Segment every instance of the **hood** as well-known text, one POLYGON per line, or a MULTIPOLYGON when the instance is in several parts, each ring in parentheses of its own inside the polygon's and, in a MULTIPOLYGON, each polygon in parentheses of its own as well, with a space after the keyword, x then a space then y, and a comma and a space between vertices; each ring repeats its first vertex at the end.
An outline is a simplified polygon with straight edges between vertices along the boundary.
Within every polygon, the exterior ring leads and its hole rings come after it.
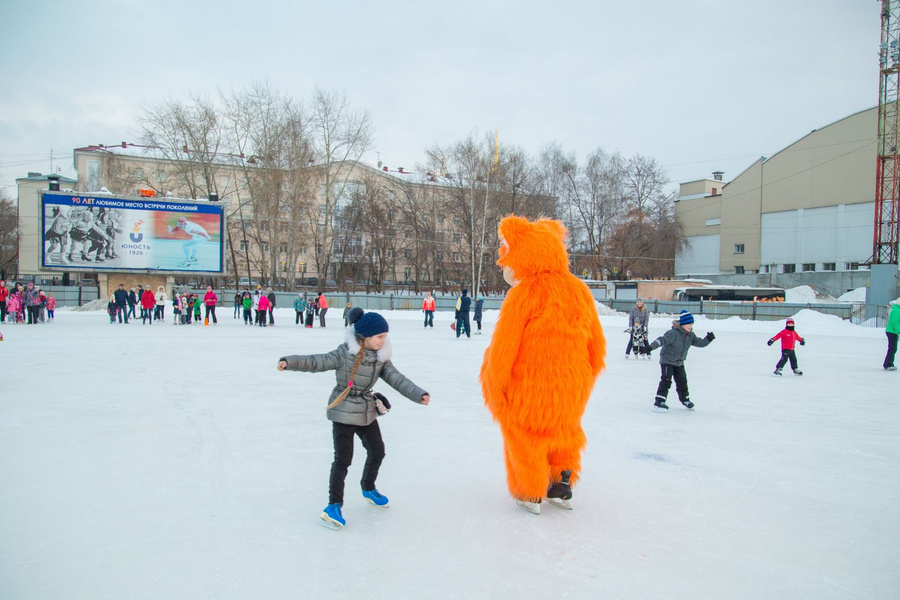
MULTIPOLYGON (((358 338, 356 337, 354 325, 351 325, 345 328, 345 341, 347 344, 350 355, 355 355, 360 351, 361 347, 358 338)), ((386 338, 384 344, 377 352, 377 360, 382 363, 388 362, 392 355, 392 347, 389 339, 386 338)))
POLYGON ((543 219, 531 222, 524 218, 511 215, 502 220, 498 229, 502 242, 497 263, 500 267, 508 267, 513 270, 517 279, 521 280, 540 272, 568 272, 568 257, 564 241, 567 234, 565 226, 557 220, 543 219))

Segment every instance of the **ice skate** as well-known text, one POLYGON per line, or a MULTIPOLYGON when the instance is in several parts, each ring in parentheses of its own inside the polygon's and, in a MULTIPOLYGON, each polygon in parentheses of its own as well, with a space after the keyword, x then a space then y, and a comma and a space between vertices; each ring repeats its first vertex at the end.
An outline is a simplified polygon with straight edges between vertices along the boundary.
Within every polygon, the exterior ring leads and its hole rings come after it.
POLYGON ((533 514, 540 515, 540 499, 538 502, 534 502, 526 500, 515 499, 516 504, 525 510, 533 514))
POLYGON ((693 411, 694 409, 694 404, 689 399, 682 402, 683 406, 687 409, 693 411))
POLYGON ((560 482, 555 483, 548 488, 547 499, 550 504, 566 510, 572 510, 571 500, 573 495, 569 482, 571 474, 570 469, 562 472, 560 482))
POLYGON ((782 369, 777 367, 773 374, 777 376, 781 376, 782 374, 782 369))
POLYGON ((793 373, 796 375, 803 375, 803 373, 801 370, 797 369, 793 369, 793 373))
POLYGON ((887 371, 897 371, 897 367, 892 365, 884 368, 887 371))
POLYGON ((338 530, 342 528, 347 524, 341 513, 341 504, 329 504, 323 511, 320 516, 320 524, 329 529, 338 530))
POLYGON ((652 410, 655 412, 663 413, 667 412, 668 408, 667 404, 665 403, 665 399, 657 397, 654 403, 652 410))
POLYGON ((389 508, 389 499, 373 488, 372 490, 363 490, 362 495, 367 502, 374 505, 379 508, 389 508))

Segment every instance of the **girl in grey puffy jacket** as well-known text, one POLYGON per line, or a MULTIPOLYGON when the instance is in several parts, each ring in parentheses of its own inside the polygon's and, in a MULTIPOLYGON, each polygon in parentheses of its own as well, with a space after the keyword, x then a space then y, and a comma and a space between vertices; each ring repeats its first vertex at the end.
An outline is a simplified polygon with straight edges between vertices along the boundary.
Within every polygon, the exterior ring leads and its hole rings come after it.
POLYGON ((387 338, 388 324, 381 315, 374 313, 363 313, 361 309, 352 309, 345 342, 328 354, 284 356, 280 359, 277 366, 279 371, 290 370, 311 372, 336 371, 336 383, 330 395, 326 415, 332 423, 335 456, 331 471, 328 505, 321 515, 322 524, 334 529, 345 525, 340 509, 343 503, 344 481, 353 456, 354 437, 358 436, 367 452, 367 457, 361 481, 363 499, 379 507, 388 507, 388 498, 375 489, 375 482, 384 454, 384 445, 376 417, 389 409, 372 389, 379 378, 414 402, 425 405, 431 401, 428 392, 416 385, 396 369, 391 361, 392 348, 387 338))

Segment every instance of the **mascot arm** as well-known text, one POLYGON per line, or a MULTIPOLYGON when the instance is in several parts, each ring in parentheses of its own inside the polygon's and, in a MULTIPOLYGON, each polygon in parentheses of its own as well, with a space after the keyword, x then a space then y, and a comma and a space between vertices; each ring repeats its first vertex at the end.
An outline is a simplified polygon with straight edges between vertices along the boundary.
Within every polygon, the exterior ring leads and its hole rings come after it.
POLYGON ((486 351, 481 373, 481 382, 486 404, 493 410, 499 409, 505 404, 507 391, 512 375, 512 371, 518 356, 527 324, 527 319, 518 311, 513 310, 505 312, 497 323, 490 347, 486 351))

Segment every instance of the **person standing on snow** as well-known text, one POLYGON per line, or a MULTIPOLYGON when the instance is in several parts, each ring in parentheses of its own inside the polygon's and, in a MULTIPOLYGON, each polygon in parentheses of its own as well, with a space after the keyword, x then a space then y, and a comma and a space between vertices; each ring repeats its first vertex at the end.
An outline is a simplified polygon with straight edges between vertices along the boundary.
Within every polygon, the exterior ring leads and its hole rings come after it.
POLYGON ((424 327, 433 327, 434 314, 435 310, 435 300, 432 296, 431 292, 427 292, 424 300, 422 309, 425 314, 425 318, 424 327))
POLYGON ((642 299, 638 298, 635 305, 629 315, 629 329, 625 332, 630 334, 625 356, 627 360, 630 354, 633 350, 636 357, 646 353, 647 358, 650 358, 649 352, 647 348, 648 330, 648 312, 642 299))
POLYGON ((155 319, 164 321, 165 319, 164 315, 165 311, 165 307, 167 303, 167 297, 164 286, 158 286, 156 297, 156 312, 154 316, 155 319))
POLYGON ((888 347, 886 356, 883 364, 883 368, 888 371, 896 371, 897 367, 894 365, 894 361, 898 345, 898 334, 900 334, 900 299, 892 301, 886 326, 886 333, 888 340, 888 347))
POLYGON ((325 320, 325 316, 329 308, 327 300, 322 291, 318 293, 317 303, 319 319, 320 323, 320 327, 324 328, 326 325, 325 320))
POLYGON ((473 320, 477 325, 477 329, 476 334, 481 334, 482 320, 482 313, 484 301, 482 297, 479 296, 475 303, 473 316, 473 320))
POLYGON ((303 296, 302 292, 297 295, 293 302, 293 306, 295 311, 295 325, 299 325, 300 322, 303 318, 303 314, 306 309, 306 301, 303 296))
POLYGON ((677 320, 673 321, 673 327, 662 336, 656 339, 650 346, 650 351, 661 348, 660 356, 661 378, 656 394, 653 408, 654 412, 667 412, 666 399, 674 377, 678 398, 687 409, 693 410, 694 406, 689 396, 688 384, 684 364, 690 346, 704 347, 708 345, 715 339, 715 335, 711 331, 706 334, 705 338, 700 338, 692 332, 694 318, 687 310, 682 310, 677 320))
POLYGON ((211 314, 214 324, 217 324, 217 320, 215 310, 218 298, 210 286, 207 286, 206 292, 204 296, 205 314, 205 321, 207 325, 211 314))
POLYGON ((468 295, 468 290, 463 288, 461 295, 458 299, 456 305, 456 337, 459 338, 464 328, 467 337, 471 338, 471 330, 469 317, 469 313, 471 305, 471 299, 468 295))
POLYGON ((148 283, 141 297, 141 312, 142 324, 146 324, 148 319, 151 325, 153 321, 153 314, 156 304, 156 298, 148 283))
POLYGON ((795 375, 803 375, 802 371, 799 370, 796 356, 794 348, 797 341, 801 346, 805 345, 805 341, 795 330, 795 323, 792 318, 788 318, 784 329, 767 341, 767 345, 771 346, 776 341, 780 339, 782 348, 782 355, 776 366, 774 374, 778 376, 782 375, 782 369, 789 360, 792 370, 795 375))

